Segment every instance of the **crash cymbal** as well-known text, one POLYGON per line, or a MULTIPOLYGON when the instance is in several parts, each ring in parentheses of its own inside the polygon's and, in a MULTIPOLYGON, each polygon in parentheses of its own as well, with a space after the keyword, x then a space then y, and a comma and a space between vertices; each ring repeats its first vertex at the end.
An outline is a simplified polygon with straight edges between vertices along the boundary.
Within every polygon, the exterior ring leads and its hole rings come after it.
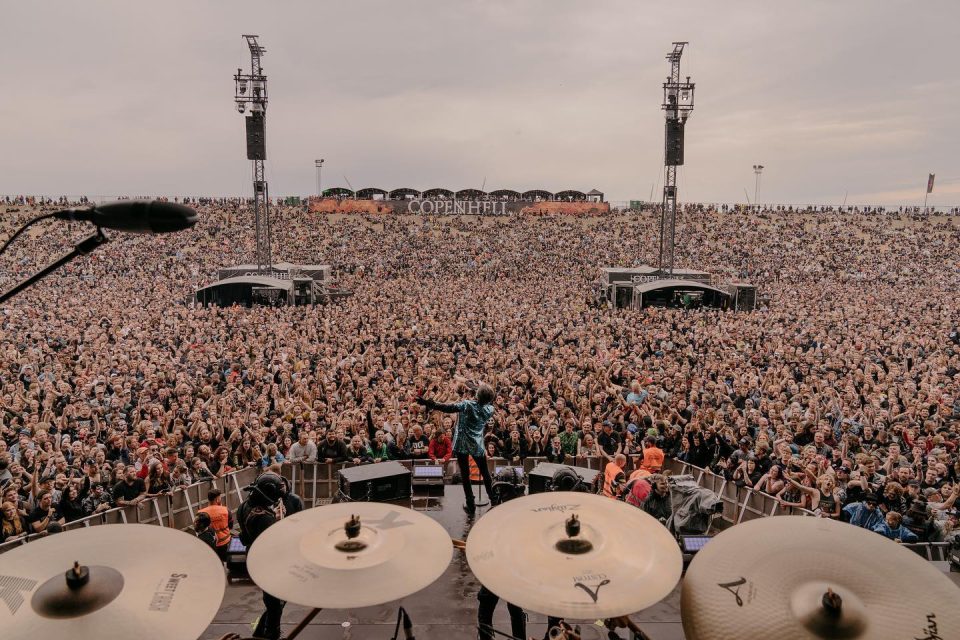
POLYGON ((960 591, 946 576, 918 555, 879 534, 829 519, 798 516, 778 516, 754 520, 728 529, 713 539, 694 558, 683 580, 681 606, 684 631, 689 640, 741 640, 783 638, 798 640, 875 638, 960 638, 960 591))
POLYGON ((652 605, 668 595, 678 582, 682 568, 682 556, 676 541, 658 521, 641 510, 620 501, 592 494, 569 492, 547 492, 514 499, 491 510, 474 525, 467 538, 466 553, 470 567, 480 582, 500 597, 525 609, 543 614, 575 619, 606 618, 634 613, 652 605))
POLYGON ((203 633, 219 609, 225 588, 224 569, 216 554, 205 544, 187 533, 159 526, 128 524, 116 524, 90 527, 57 534, 34 541, 3 554, 0 561, 0 637, 11 639, 73 638, 79 640, 111 638, 168 639, 174 638, 193 639, 203 633))
POLYGON ((310 607, 346 609, 375 605, 393 601, 421 590, 436 580, 448 566, 453 552, 450 537, 441 525, 427 516, 407 508, 382 503, 352 502, 322 506, 300 512, 276 523, 259 536, 249 550, 247 567, 251 577, 263 590, 278 598, 310 607), (354 515, 360 522, 351 527, 354 515))

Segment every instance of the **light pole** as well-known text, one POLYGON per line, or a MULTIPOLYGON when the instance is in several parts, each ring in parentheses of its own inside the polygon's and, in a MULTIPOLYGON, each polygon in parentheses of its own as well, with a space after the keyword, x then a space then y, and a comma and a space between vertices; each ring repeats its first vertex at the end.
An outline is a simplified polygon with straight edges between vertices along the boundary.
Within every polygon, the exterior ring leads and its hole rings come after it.
POLYGON ((322 167, 325 159, 316 159, 315 162, 315 167, 317 171, 317 196, 320 197, 322 196, 321 186, 322 188, 321 177, 322 167))
POLYGON ((756 176, 755 181, 755 189, 754 204, 759 207, 758 200, 759 184, 762 171, 765 167, 762 165, 756 164, 752 166, 756 176))

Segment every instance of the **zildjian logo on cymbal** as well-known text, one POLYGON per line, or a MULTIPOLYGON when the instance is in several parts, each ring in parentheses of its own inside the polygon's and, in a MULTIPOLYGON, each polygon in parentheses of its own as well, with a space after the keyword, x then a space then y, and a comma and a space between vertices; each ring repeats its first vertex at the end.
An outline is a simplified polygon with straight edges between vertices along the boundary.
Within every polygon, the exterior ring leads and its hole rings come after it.
POLYGON ((580 588, 589 595, 594 603, 598 602, 599 592, 601 587, 606 585, 612 582, 608 579, 604 579, 592 589, 581 582, 576 582, 574 585, 575 588, 580 588))
POLYGON ((935 614, 932 613, 927 616, 927 627, 923 632, 925 635, 916 638, 915 640, 944 640, 942 636, 938 632, 938 627, 935 614))
POLYGON ((555 503, 550 505, 531 509, 532 512, 560 512, 562 513, 570 510, 579 508, 580 504, 557 504, 555 503))
POLYGON ((738 607, 742 607, 744 603, 742 598, 739 593, 740 587, 747 582, 746 578, 742 577, 738 580, 725 583, 718 583, 718 586, 727 590, 735 596, 736 602, 738 607))

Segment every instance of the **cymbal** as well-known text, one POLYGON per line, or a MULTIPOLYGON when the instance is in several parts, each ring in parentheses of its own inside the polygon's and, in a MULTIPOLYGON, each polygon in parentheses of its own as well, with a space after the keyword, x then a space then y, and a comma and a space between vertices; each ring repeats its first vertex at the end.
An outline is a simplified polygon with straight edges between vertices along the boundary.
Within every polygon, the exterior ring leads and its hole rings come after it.
POLYGON ((920 556, 877 533, 828 519, 799 516, 774 516, 737 525, 714 538, 693 558, 682 584, 681 609, 684 631, 689 640, 742 640, 776 638, 789 638, 798 640, 876 638, 960 638, 960 591, 947 577, 920 556))
POLYGON ((545 492, 514 499, 490 510, 473 527, 467 539, 466 552, 469 565, 479 581, 498 596, 522 608, 547 615, 592 620, 630 614, 650 606, 668 595, 680 579, 682 568, 682 555, 675 539, 656 519, 635 507, 607 497, 577 492, 545 492))
POLYGON ((159 526, 132 524, 116 524, 84 528, 60 533, 28 543, 0 556, 0 633, 6 639, 75 638, 79 640, 109 638, 163 639, 199 637, 214 618, 220 606, 225 587, 224 568, 213 550, 193 536, 178 530, 159 526), (75 562, 80 564, 76 572, 72 570, 75 562))
POLYGON ((299 512, 271 526, 257 538, 247 554, 247 569, 255 583, 272 596, 302 605, 319 608, 347 609, 376 605, 396 600, 421 590, 436 580, 449 565, 453 552, 450 536, 441 525, 424 514, 391 504, 366 502, 353 502, 327 505, 299 512), (354 516, 359 520, 357 526, 349 527, 354 516))

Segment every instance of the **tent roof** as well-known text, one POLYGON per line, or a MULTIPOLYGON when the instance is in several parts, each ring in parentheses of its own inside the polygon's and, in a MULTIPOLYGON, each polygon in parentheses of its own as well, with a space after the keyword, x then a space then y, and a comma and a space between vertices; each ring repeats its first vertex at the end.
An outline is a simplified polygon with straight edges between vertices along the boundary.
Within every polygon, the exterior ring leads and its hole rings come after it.
MULTIPOLYGON (((641 266, 628 268, 608 267, 601 268, 601 271, 605 273, 615 272, 624 273, 632 273, 640 275, 651 275, 659 272, 659 268, 648 265, 639 265, 641 266)), ((674 268, 673 272, 676 274, 709 276, 712 275, 708 272, 690 269, 674 268)))
POLYGON ((710 290, 720 293, 726 296, 730 295, 728 291, 709 285, 694 281, 674 279, 663 279, 644 283, 640 283, 635 286, 634 290, 643 293, 660 289, 675 288, 710 290))
POLYGON ((291 280, 281 279, 264 276, 238 276, 220 280, 203 287, 199 287, 197 291, 215 288, 223 285, 242 284, 249 284, 257 286, 266 286, 283 289, 290 291, 293 287, 293 283, 291 280))

